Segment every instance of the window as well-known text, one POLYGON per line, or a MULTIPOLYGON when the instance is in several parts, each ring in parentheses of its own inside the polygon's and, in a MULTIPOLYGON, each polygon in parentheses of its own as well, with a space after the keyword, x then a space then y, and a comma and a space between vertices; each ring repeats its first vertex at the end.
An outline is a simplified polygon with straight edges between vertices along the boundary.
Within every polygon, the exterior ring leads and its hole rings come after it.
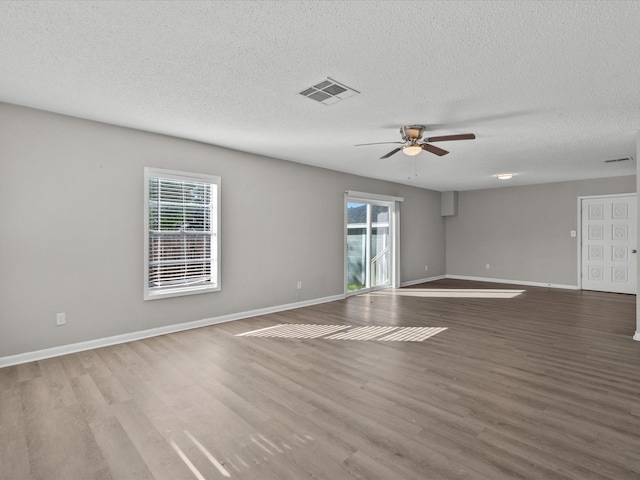
POLYGON ((216 291, 220 291, 219 258, 220 247, 219 238, 220 216, 220 176, 187 173, 145 167, 145 249, 144 296, 145 300, 216 291))

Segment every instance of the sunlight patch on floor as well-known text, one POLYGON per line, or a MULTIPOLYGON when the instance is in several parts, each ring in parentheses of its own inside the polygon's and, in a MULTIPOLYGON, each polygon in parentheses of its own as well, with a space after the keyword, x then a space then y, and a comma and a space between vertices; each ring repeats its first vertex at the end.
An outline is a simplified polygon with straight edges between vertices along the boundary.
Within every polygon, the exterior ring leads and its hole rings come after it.
POLYGON ((223 477, 232 478, 230 468, 240 473, 270 462, 278 455, 289 455, 303 447, 313 448, 314 437, 310 435, 293 433, 286 438, 274 438, 258 432, 242 437, 239 442, 229 444, 240 450, 236 452, 227 452, 216 458, 210 450, 188 431, 184 430, 185 437, 170 439, 169 443, 175 452, 192 473, 196 480, 206 480, 223 477), (196 465, 204 469, 209 468, 199 454, 191 448, 192 444, 201 453, 217 471, 214 477, 210 476, 211 468, 208 475, 203 474, 196 465), (188 456, 185 450, 190 451, 192 458, 188 456), (179 447, 178 442, 183 443, 183 448, 179 447), (234 460, 230 459, 233 454, 234 460))
POLYGON ((267 337, 278 338, 321 338, 329 340, 364 340, 387 341, 405 341, 420 342, 446 330, 448 327, 406 327, 384 326, 366 326, 354 327, 342 325, 286 324, 280 324, 273 326, 239 334, 235 336, 267 337))
POLYGON ((491 299, 502 298, 513 298, 519 296, 527 290, 501 289, 415 289, 403 288, 401 289, 391 289, 378 291, 366 294, 370 296, 401 296, 431 298, 487 298, 491 299))

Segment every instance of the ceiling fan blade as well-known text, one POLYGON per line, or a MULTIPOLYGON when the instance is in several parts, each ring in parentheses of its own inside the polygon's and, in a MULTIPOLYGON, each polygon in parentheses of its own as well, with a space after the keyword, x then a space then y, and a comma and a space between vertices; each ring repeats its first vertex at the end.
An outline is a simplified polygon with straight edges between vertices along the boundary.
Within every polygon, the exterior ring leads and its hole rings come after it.
POLYGON ((388 158, 398 152, 403 148, 399 147, 391 151, 385 155, 381 157, 380 158, 380 159, 384 159, 388 158))
POLYGON ((476 138, 474 134, 470 133, 471 134, 464 134, 452 135, 432 137, 426 139, 427 142, 454 141, 452 140, 470 140, 476 138))
POLYGON ((449 152, 445 150, 427 143, 423 143, 425 144, 421 144, 422 149, 430 152, 439 156, 442 156, 448 154, 449 152))
POLYGON ((373 143, 357 144, 353 146, 365 146, 369 145, 388 144, 402 144, 405 142, 376 142, 378 143, 373 143))

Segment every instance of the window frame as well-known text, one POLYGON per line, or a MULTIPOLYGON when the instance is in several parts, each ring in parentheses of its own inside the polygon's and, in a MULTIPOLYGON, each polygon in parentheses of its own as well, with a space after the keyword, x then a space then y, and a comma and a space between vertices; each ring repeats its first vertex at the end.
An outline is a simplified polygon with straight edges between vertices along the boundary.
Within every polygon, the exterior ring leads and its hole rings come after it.
POLYGON ((143 295, 145 301, 189 295, 221 291, 220 260, 221 245, 220 238, 221 214, 220 200, 221 196, 221 177, 214 175, 163 169, 152 167, 144 167, 144 222, 143 226, 144 234, 143 280, 144 284, 143 295), (211 240, 216 244, 211 246, 212 263, 211 268, 211 277, 216 279, 215 283, 202 285, 173 286, 158 289, 149 286, 150 250, 150 182, 151 178, 157 178, 189 182, 205 183, 215 186, 215 194, 213 191, 211 198, 212 203, 211 240))

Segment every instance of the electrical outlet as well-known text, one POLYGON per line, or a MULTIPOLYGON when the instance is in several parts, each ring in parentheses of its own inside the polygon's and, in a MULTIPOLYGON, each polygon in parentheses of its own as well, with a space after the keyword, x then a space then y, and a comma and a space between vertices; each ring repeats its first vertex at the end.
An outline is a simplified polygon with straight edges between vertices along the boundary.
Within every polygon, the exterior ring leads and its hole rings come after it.
POLYGON ((56 316, 56 325, 58 326, 67 324, 66 323, 66 318, 65 313, 57 313, 56 316))
POLYGON ((425 271, 428 271, 428 265, 425 265, 425 271))
POLYGON ((576 237, 577 236, 577 232, 575 230, 571 230, 570 232, 570 236, 572 237, 576 237))
POLYGON ((298 290, 302 289, 302 281, 300 280, 298 281, 297 282, 297 288, 298 290))
POLYGON ((490 269, 490 265, 491 264, 487 263, 485 268, 488 269, 490 269))

